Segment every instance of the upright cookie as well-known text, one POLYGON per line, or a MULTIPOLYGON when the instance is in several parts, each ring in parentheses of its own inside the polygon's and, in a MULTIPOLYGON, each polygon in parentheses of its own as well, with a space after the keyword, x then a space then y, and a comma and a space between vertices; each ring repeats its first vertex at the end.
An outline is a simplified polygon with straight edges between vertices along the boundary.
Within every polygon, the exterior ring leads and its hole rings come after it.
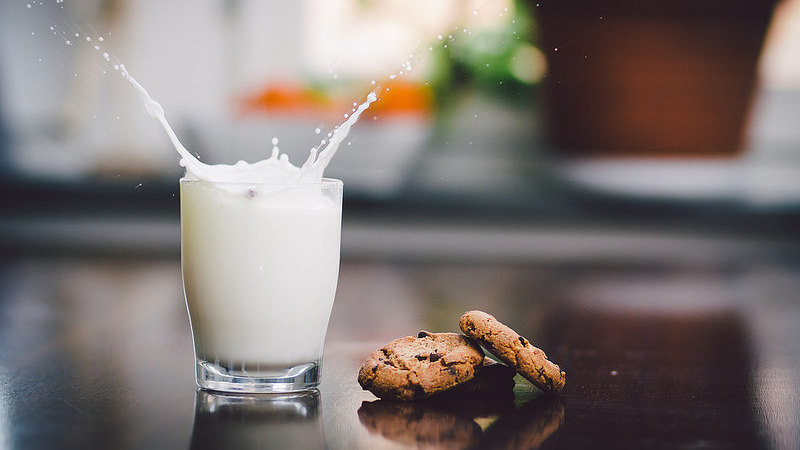
POLYGON ((363 364, 359 372, 358 380, 362 388, 370 391, 378 397, 405 400, 417 400, 448 389, 472 379, 475 374, 476 367, 482 364, 484 356, 479 346, 469 338, 455 333, 429 333, 421 330, 418 335, 397 339, 371 354, 363 364))
POLYGON ((543 391, 550 393, 559 393, 565 385, 565 372, 561 370, 559 366, 548 360, 546 354, 540 349, 535 347, 526 339, 507 326, 499 322, 490 314, 480 311, 468 311, 462 315, 459 324, 462 331, 470 337, 476 340, 493 354, 509 365, 543 391))

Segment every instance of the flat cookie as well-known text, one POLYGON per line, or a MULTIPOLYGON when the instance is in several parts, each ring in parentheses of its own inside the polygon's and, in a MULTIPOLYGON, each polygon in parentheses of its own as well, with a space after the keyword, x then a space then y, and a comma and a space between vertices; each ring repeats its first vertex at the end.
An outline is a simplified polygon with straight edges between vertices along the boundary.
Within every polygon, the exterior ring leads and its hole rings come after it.
POLYGON ((542 350, 535 347, 526 339, 495 319, 492 315, 481 311, 468 311, 462 315, 459 324, 462 331, 470 337, 476 340, 493 354, 506 363, 544 392, 551 393, 559 393, 565 385, 565 372, 560 370, 559 366, 548 360, 546 355, 542 350))
POLYGON ((467 337, 453 333, 429 333, 421 330, 418 335, 397 339, 371 354, 363 364, 359 372, 358 380, 360 385, 380 398, 407 400, 422 399, 470 380, 474 377, 476 368, 482 364, 484 357, 479 345, 467 337))

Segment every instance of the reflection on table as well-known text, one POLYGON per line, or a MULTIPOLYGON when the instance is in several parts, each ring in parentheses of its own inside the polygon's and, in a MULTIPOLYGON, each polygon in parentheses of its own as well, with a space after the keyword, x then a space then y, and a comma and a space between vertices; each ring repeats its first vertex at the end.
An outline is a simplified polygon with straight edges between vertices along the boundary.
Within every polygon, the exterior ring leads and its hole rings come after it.
POLYGON ((7 448, 247 448, 251 447, 356 448, 461 447, 550 448, 667 448, 703 446, 723 448, 797 448, 800 440, 798 388, 800 368, 797 293, 800 289, 797 260, 783 252, 778 259, 763 253, 751 260, 710 261, 702 259, 607 263, 602 260, 522 263, 429 261, 344 260, 327 342, 319 392, 294 397, 232 396, 197 390, 194 383, 191 335, 181 291, 179 262, 175 259, 23 256, 0 260, 0 444, 7 448), (414 334, 419 330, 458 331, 458 318, 467 308, 488 310, 540 347, 567 372, 567 385, 561 398, 546 397, 520 377, 510 395, 414 403, 380 401, 358 386, 357 369, 370 352, 396 337, 414 334))
POLYGON ((239 449, 243 450, 262 448, 324 448, 323 430, 319 415, 320 393, 316 389, 307 393, 279 395, 234 395, 198 390, 196 394, 196 401, 194 423, 190 449, 239 449))

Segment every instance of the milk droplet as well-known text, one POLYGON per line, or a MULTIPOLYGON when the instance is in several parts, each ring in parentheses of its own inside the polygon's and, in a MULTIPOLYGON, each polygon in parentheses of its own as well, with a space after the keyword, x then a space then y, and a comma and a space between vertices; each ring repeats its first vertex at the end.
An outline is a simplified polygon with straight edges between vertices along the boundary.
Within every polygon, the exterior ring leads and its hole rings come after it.
POLYGON ((376 81, 375 80, 371 80, 371 85, 373 85, 373 87, 376 83, 376 81))
POLYGON ((478 15, 478 10, 473 10, 473 15, 478 15))
POLYGON ((119 66, 118 64, 114 64, 113 68, 114 68, 115 71, 118 71, 119 70, 119 66))
POLYGON ((102 55, 105 60, 108 61, 110 60, 109 54, 106 52, 104 52, 103 55, 102 55))
POLYGON ((30 3, 25 6, 29 9, 33 8, 32 7, 32 6, 30 3))
POLYGON ((437 34, 437 39, 440 40, 444 39, 443 38, 443 37, 440 33, 438 36, 437 34))
POLYGON ((80 36, 79 33, 75 33, 75 37, 79 37, 80 36))
POLYGON ((392 74, 388 77, 393 80, 394 79, 396 78, 396 75, 392 74))
POLYGON ((101 36, 102 37, 98 37, 98 41, 103 42, 104 40, 105 39, 101 36))
POLYGON ((273 137, 271 141, 271 142, 273 146, 277 146, 279 142, 279 141, 277 137, 273 137))
POLYGON ((344 116, 344 118, 348 118, 349 116, 350 115, 346 113, 342 116, 344 116))
POLYGON ((97 44, 96 46, 95 44, 94 49, 99 51, 100 49, 100 48, 97 44))
POLYGON ((87 42, 90 42, 91 41, 91 37, 87 36, 86 39, 87 42))
POLYGON ((71 45, 71 41, 69 40, 67 40, 65 41, 66 45, 71 45))
POLYGON ((319 134, 321 133, 321 129, 319 128, 317 128, 314 130, 315 134, 319 134))

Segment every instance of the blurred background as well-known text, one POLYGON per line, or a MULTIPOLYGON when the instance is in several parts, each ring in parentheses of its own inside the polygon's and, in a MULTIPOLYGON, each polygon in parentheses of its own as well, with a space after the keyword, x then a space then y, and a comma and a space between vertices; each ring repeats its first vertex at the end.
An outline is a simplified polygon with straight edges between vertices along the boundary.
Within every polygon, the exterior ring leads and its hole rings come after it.
POLYGON ((3 216, 107 213, 131 215, 177 213, 177 180, 182 173, 165 133, 146 113, 138 96, 112 67, 123 63, 164 107, 182 142, 206 162, 256 161, 268 155, 272 137, 297 165, 370 90, 380 88, 382 98, 365 114, 326 173, 344 180, 352 212, 425 211, 425 217, 480 210, 499 220, 521 216, 538 219, 698 214, 764 218, 795 217, 800 203, 800 6, 797 1, 676 2, 531 2, 508 0, 454 0, 435 3, 358 0, 275 2, 228 0, 171 3, 101 0, 82 2, 3 2, 0 46, 0 161, 3 216))

